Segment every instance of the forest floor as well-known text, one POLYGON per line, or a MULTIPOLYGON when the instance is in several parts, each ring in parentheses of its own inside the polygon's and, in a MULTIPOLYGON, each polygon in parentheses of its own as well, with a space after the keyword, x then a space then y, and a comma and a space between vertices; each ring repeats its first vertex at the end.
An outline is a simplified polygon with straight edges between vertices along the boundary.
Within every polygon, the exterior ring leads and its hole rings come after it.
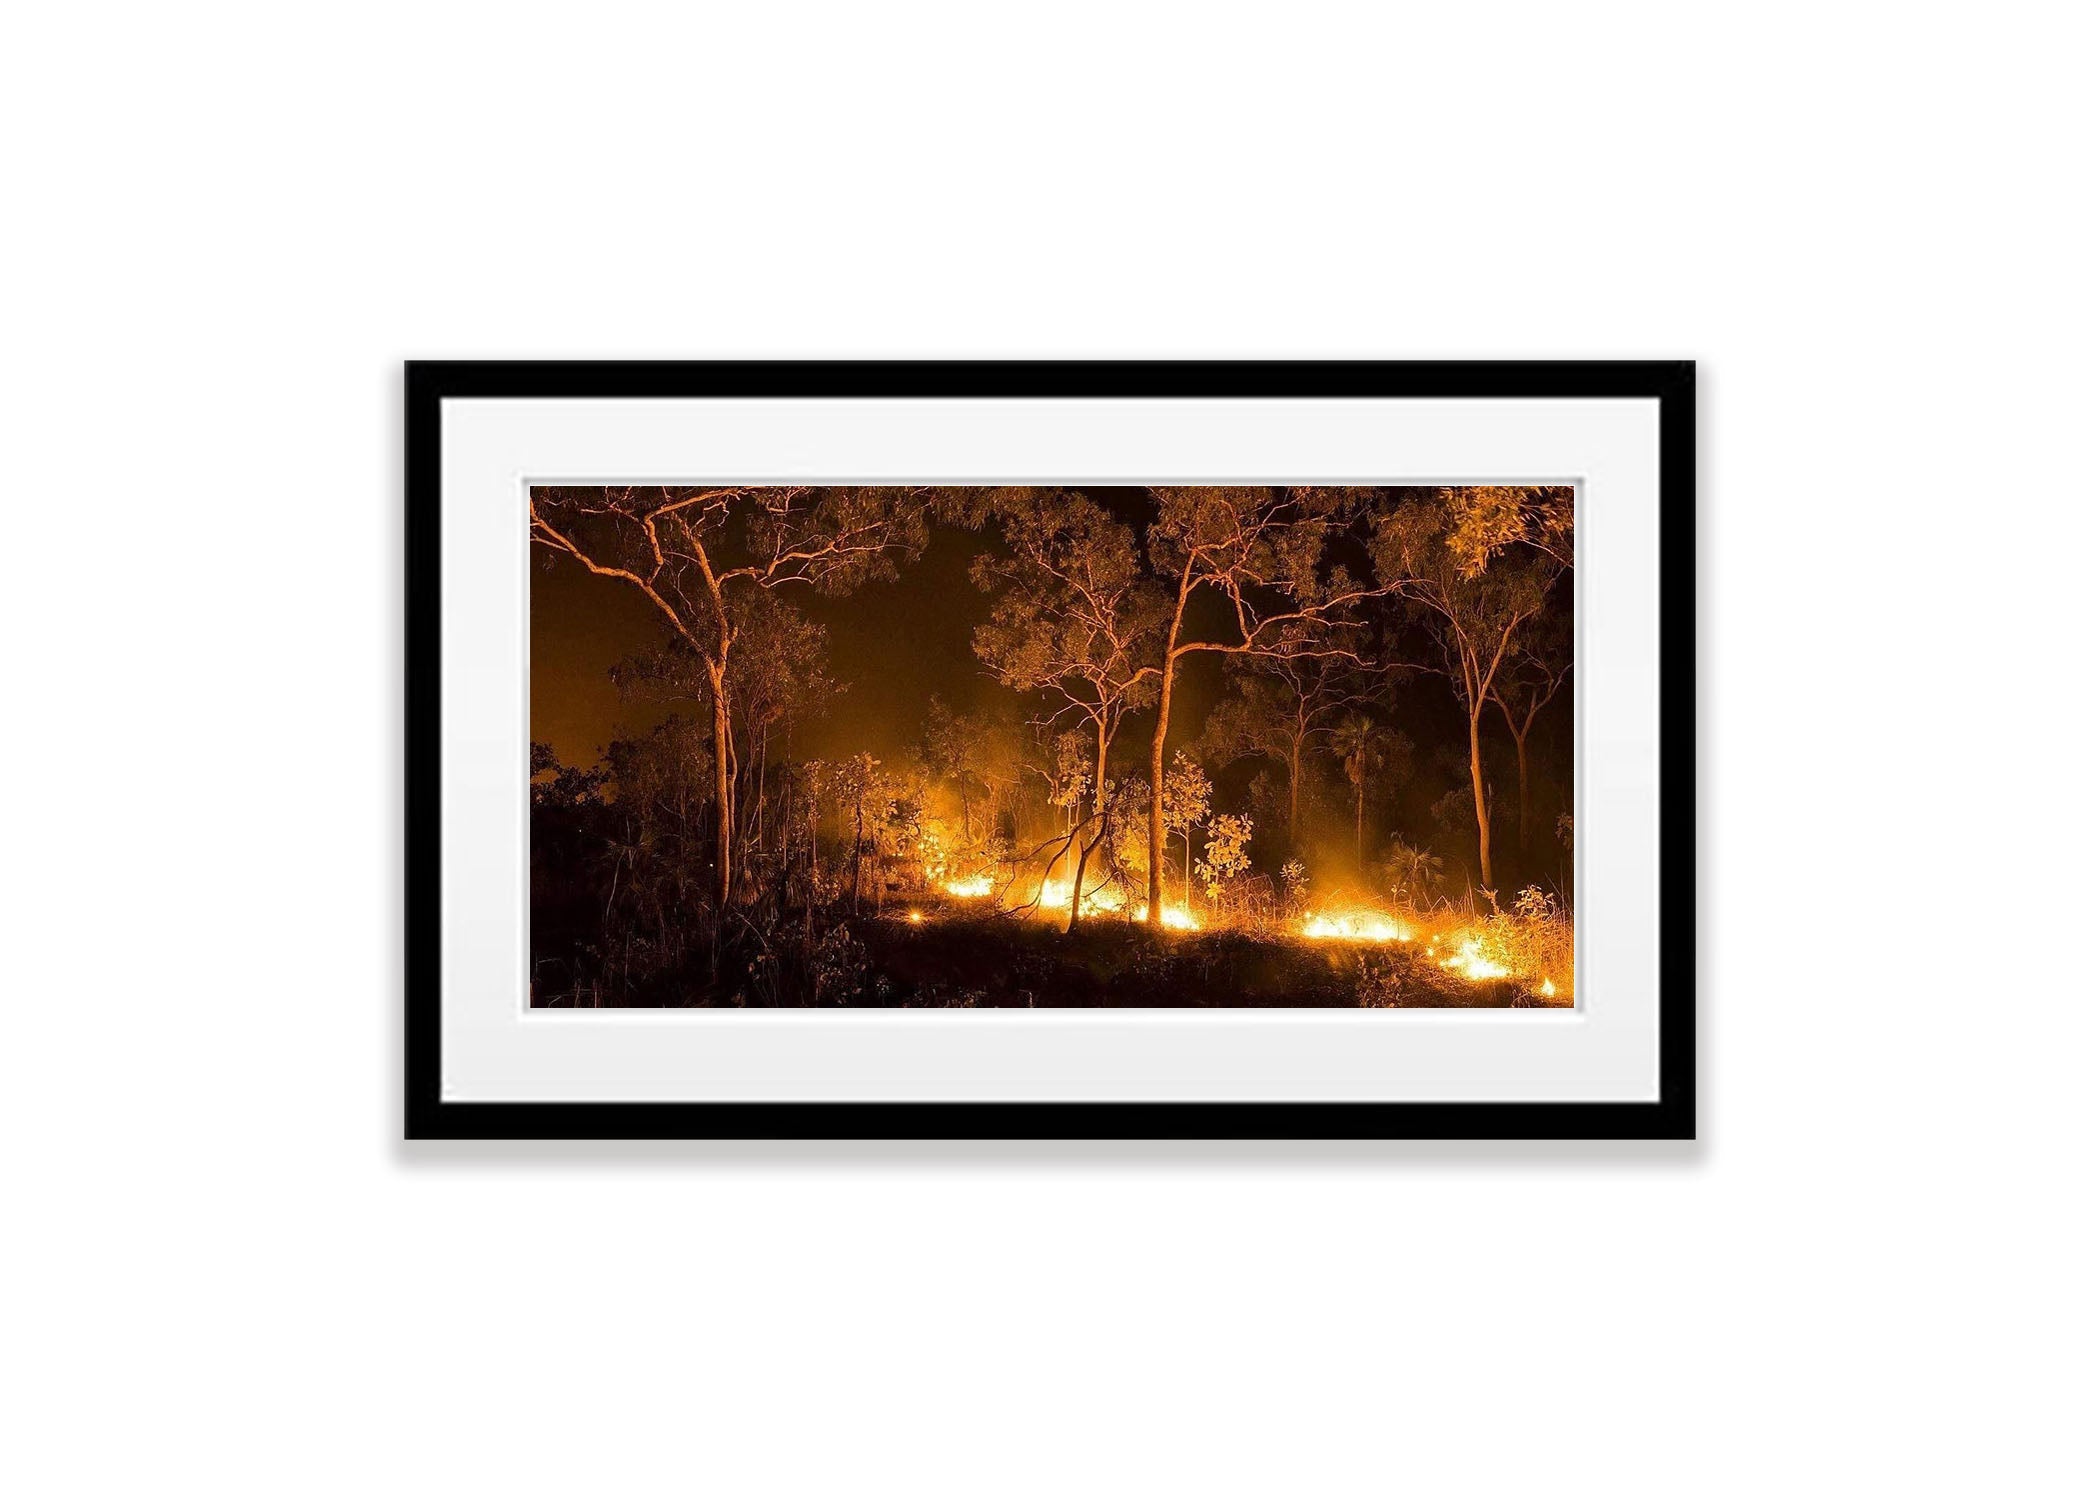
POLYGON ((1190 1008, 1269 1007, 1504 1007, 1539 1003, 1519 983, 1466 981, 1404 946, 1259 935, 1232 929, 1160 932, 1109 916, 1084 919, 1072 934, 1050 920, 1001 917, 958 906, 922 904, 860 918, 853 926, 867 953, 867 977, 857 1004, 933 1007, 1190 1008))
POLYGON ((682 961, 624 972, 616 985, 612 965, 592 965, 600 980, 577 985, 571 965, 550 957, 567 947, 551 924, 536 929, 535 1006, 975 1008, 1510 1008, 1559 1004, 1517 979, 1467 980, 1411 943, 1323 939, 1229 928, 1161 931, 1108 913, 1082 919, 1075 933, 1045 915, 999 915, 984 903, 925 892, 852 915, 837 911, 802 922, 747 923, 712 961, 704 948, 688 948, 682 961))

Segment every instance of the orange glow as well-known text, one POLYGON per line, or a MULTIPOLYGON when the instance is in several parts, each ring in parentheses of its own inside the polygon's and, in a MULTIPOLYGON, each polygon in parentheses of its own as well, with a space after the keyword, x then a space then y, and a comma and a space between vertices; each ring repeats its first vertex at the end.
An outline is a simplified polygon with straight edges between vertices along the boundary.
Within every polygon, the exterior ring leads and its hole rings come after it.
MULTIPOLYGON (((1125 904, 1125 898, 1120 890, 1111 885, 1104 884, 1081 893, 1079 915, 1087 916, 1119 911, 1125 904)), ((1069 912, 1073 893, 1072 883, 1067 880, 1046 880, 1041 885, 1039 898, 1042 909, 1051 912, 1069 912)))
POLYGON ((1323 914, 1306 913, 1301 931, 1302 936, 1313 939, 1381 942, 1410 941, 1413 934, 1385 914, 1373 911, 1356 911, 1323 914))
POLYGON ((1479 981, 1509 977, 1511 970, 1506 966, 1488 959, 1482 951, 1479 940, 1475 938, 1464 938, 1454 955, 1441 961, 1443 967, 1455 970, 1468 979, 1479 981))
MULTIPOLYGON (((1168 930, 1201 931, 1200 923, 1183 908, 1174 906, 1162 906, 1161 926, 1168 930)), ((1147 908, 1139 907, 1134 914, 1134 920, 1142 922, 1150 919, 1147 908)))
POLYGON ((923 923, 925 919, 923 913, 917 909, 913 909, 908 914, 908 921, 914 924, 919 924, 923 923))
POLYGON ((944 888, 950 895, 962 898, 979 898, 988 897, 992 894, 993 884, 991 877, 987 875, 946 882, 944 888))

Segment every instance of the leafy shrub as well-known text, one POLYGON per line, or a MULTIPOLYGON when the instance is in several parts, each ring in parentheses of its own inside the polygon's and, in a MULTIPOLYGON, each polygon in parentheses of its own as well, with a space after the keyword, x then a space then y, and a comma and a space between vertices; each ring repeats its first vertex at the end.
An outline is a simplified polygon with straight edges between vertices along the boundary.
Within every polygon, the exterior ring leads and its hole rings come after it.
POLYGON ((1494 912, 1485 925, 1481 940, 1483 952, 1535 986, 1542 981, 1551 981, 1556 996, 1567 997, 1573 990, 1573 925, 1556 896, 1536 885, 1523 888, 1509 909, 1494 912))
POLYGON ((1197 863, 1195 872, 1211 901, 1216 902, 1230 880, 1247 870, 1250 862, 1245 847, 1254 832, 1252 819, 1244 815, 1222 814, 1209 821, 1203 856, 1197 863))
POLYGON ((1295 857, 1285 863, 1280 871, 1281 897, 1284 906, 1291 912, 1302 910, 1306 904, 1310 889, 1309 873, 1304 863, 1295 857))
POLYGON ((859 994, 867 968, 867 955, 865 947, 843 922, 830 930, 819 943, 811 959, 812 990, 816 1004, 847 1004, 859 994))

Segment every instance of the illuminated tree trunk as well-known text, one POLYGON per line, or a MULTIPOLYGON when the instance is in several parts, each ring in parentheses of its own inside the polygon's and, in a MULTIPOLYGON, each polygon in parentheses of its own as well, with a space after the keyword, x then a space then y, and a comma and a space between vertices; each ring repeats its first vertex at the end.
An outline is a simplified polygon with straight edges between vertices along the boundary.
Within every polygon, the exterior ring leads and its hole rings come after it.
POLYGON ((1108 746, 1108 731, 1106 725, 1097 725, 1097 761, 1093 803, 1094 815, 1101 824, 1091 838, 1080 846, 1073 878, 1071 903, 1066 934, 1075 932, 1080 913, 1084 876, 1089 856, 1106 835, 1108 822, 1105 771, 1108 746))
POLYGON ((1162 803, 1164 746, 1166 735, 1168 696, 1164 689, 1161 698, 1159 719, 1151 745, 1150 776, 1153 792, 1148 817, 1148 857, 1147 890, 1148 919, 1156 926, 1161 920, 1163 896, 1162 892, 1165 851, 1165 834, 1162 803))
POLYGON ((1178 637, 1181 611, 1177 607, 1162 676, 1157 718, 1150 748, 1150 805, 1148 819, 1148 858, 1147 891, 1148 919, 1157 931, 1163 919, 1163 874, 1165 855, 1165 834, 1163 810, 1164 763, 1176 659, 1171 643, 1178 637))
POLYGON ((1485 889, 1494 889, 1491 859, 1489 818, 1483 780, 1479 729, 1480 703, 1476 700, 1469 713, 1469 736, 1471 763, 1471 778, 1475 804, 1479 841, 1480 884, 1485 889))
POLYGON ((708 668, 711 690, 716 812, 717 903, 719 912, 726 912, 731 893, 731 854, 733 841, 732 802, 729 773, 729 706, 726 696, 725 673, 721 667, 710 661, 708 668))
POLYGON ((1094 844, 1090 841, 1081 844, 1076 862, 1066 931, 1068 936, 1075 931, 1080 912, 1083 880, 1088 857, 1094 844))

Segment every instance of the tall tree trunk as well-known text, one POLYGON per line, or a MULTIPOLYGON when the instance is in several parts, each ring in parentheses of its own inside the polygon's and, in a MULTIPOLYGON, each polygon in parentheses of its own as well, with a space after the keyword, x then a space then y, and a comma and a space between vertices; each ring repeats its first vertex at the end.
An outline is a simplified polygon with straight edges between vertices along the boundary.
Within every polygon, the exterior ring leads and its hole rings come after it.
POLYGON ((1363 862, 1363 852, 1362 847, 1365 777, 1359 775, 1356 787, 1356 813, 1355 822, 1356 864, 1359 878, 1362 874, 1363 862))
POLYGON ((731 855, 733 840, 732 805, 729 769, 729 707, 726 697, 725 672, 711 661, 708 666, 711 691, 715 779, 717 880, 716 889, 718 913, 725 913, 730 900, 731 886, 731 855))
POLYGON ((1471 776, 1479 838, 1479 859, 1482 888, 1492 890, 1494 886, 1491 858, 1489 818, 1483 780, 1479 725, 1481 704, 1477 699, 1469 711, 1469 740, 1471 763, 1471 776))
POLYGON ((1156 722, 1150 748, 1150 806, 1148 820, 1148 858, 1147 891, 1148 919, 1157 930, 1163 919, 1163 873, 1165 857, 1165 834, 1163 814, 1164 755, 1168 729, 1175 660, 1170 647, 1165 663, 1156 722))
POLYGON ((1068 936, 1075 931, 1079 919, 1083 880, 1088 857, 1093 847, 1091 840, 1080 844, 1074 871, 1066 932, 1068 936))

